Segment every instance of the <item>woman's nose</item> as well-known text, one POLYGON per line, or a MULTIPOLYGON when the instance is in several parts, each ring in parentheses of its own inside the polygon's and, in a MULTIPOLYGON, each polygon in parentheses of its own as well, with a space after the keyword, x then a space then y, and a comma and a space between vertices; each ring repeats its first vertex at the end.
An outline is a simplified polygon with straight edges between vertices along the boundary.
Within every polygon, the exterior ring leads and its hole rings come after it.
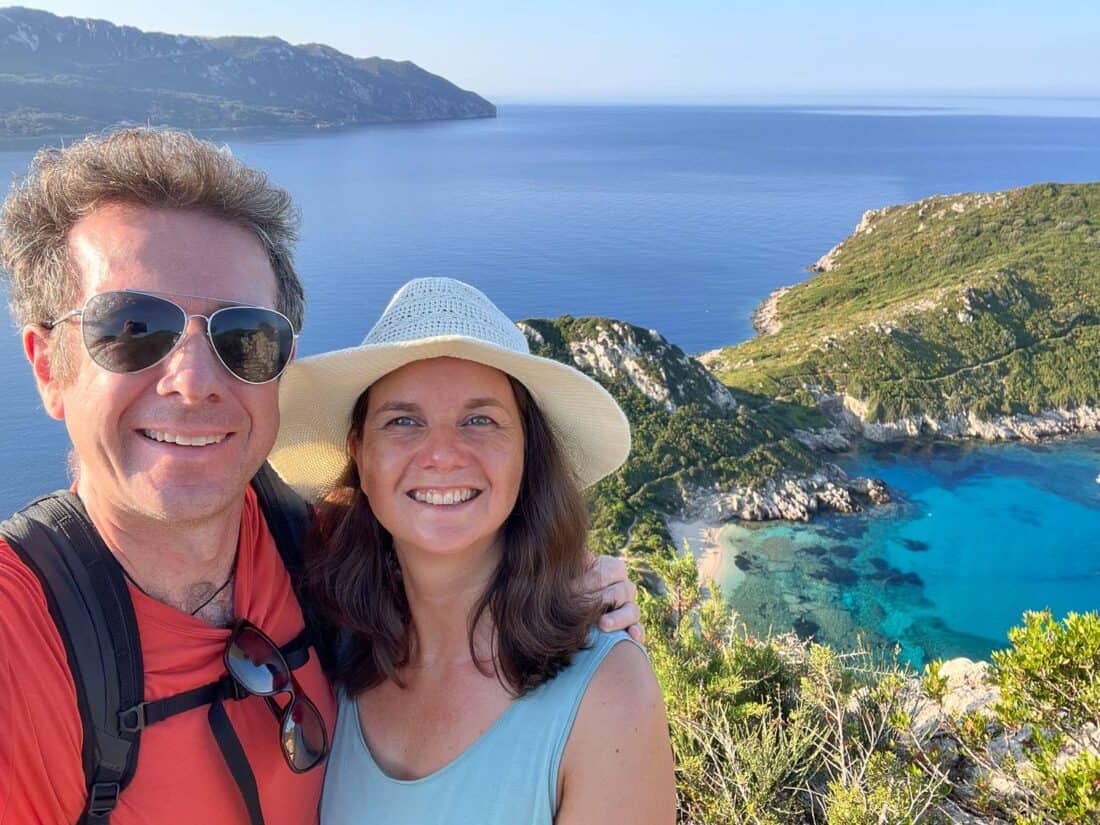
POLYGON ((464 463, 464 448, 457 428, 450 426, 430 428, 419 454, 419 459, 422 466, 438 469, 451 469, 464 463))

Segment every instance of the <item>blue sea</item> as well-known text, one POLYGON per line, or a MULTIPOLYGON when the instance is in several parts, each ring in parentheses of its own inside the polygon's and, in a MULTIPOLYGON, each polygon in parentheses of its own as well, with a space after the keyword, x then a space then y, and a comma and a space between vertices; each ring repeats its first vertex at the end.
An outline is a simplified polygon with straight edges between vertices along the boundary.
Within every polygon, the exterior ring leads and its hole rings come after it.
MULTIPOLYGON (((807 278, 805 267, 850 233, 864 210, 942 193, 995 190, 1043 181, 1100 180, 1100 102, 956 99, 903 104, 694 107, 501 106, 495 120, 388 125, 327 132, 267 134, 225 133, 214 137, 292 192, 305 217, 298 259, 310 301, 301 349, 304 354, 358 343, 395 288, 412 276, 456 276, 485 289, 511 316, 608 315, 656 329, 690 353, 748 338, 750 312, 772 289, 807 278)), ((861 472, 887 479, 903 503, 876 514, 760 530, 775 552, 786 531, 810 542, 816 531, 848 533, 859 554, 855 580, 838 586, 838 604, 858 626, 902 644, 915 662, 928 653, 981 655, 1004 641, 1004 631, 1026 606, 1083 610, 1100 606, 1100 513, 1097 442, 1081 439, 1031 448, 1016 446, 905 454, 871 453, 851 459, 861 472), (866 584, 872 580, 873 557, 911 577, 890 596, 881 618, 866 584), (934 644, 916 637, 938 621, 946 629, 934 644), (926 551, 898 550, 898 536, 927 544, 926 551), (1025 541, 1006 559, 1006 537, 1025 541)), ((65 429, 43 415, 12 327, 0 353, 0 374, 8 411, 0 436, 7 469, 0 479, 0 510, 9 511, 36 493, 65 484, 65 429)), ((36 146, 25 141, 0 145, 0 171, 10 179, 25 170, 36 146)), ((790 619, 787 612, 761 610, 759 623, 790 619)), ((848 624, 814 621, 820 628, 848 628, 848 624)))

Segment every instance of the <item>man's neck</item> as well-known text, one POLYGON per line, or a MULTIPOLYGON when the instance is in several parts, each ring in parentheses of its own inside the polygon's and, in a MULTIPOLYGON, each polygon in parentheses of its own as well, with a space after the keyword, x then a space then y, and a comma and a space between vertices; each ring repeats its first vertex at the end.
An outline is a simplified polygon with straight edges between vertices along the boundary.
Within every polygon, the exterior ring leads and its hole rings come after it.
POLYGON ((233 575, 238 543, 244 495, 233 505, 209 517, 189 522, 168 521, 151 515, 123 510, 112 506, 78 483, 77 491, 94 526, 131 581, 147 595, 163 603, 213 624, 222 625, 232 616, 232 583, 216 593, 233 575))

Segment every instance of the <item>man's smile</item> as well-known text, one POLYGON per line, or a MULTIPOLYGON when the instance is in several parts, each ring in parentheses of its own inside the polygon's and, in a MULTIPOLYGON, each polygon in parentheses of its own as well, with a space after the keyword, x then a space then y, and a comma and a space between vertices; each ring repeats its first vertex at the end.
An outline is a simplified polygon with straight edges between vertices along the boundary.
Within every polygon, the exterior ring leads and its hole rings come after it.
POLYGON ((226 432, 188 435, 167 431, 147 429, 141 429, 141 433, 144 437, 153 441, 191 447, 204 447, 220 443, 233 434, 226 432))

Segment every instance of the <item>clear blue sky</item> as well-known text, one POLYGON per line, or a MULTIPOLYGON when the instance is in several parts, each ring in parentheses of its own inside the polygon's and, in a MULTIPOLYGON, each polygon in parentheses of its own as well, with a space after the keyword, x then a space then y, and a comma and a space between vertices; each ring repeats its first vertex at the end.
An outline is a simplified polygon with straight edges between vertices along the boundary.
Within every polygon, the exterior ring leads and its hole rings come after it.
POLYGON ((198 0, 155 4, 145 0, 65 0, 30 4, 59 14, 98 17, 148 30, 200 35, 276 35, 294 43, 324 42, 352 55, 407 59, 497 101, 731 102, 800 95, 961 94, 1100 96, 1100 2, 1094 0, 854 0, 826 2, 807 0, 475 0, 466 3, 435 0, 198 0))

